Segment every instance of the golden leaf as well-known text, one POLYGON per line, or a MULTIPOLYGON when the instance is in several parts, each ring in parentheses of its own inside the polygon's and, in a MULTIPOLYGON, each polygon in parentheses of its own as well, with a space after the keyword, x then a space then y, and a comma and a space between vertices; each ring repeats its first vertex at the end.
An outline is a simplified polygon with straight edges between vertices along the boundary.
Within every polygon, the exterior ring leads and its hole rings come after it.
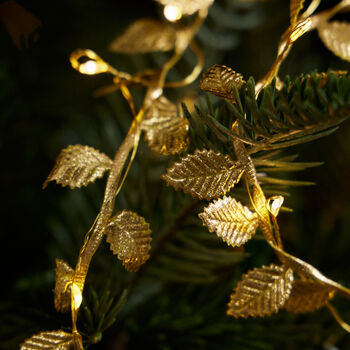
POLYGON ((136 21, 127 28, 123 34, 115 39, 109 46, 110 50, 115 52, 128 54, 145 53, 159 51, 168 51, 173 49, 176 41, 176 33, 174 29, 156 20, 144 18, 136 21))
POLYGON ((43 188, 45 188, 50 181, 56 180, 56 183, 72 188, 84 186, 98 178, 101 178, 106 170, 110 170, 113 163, 109 157, 89 146, 75 145, 71 145, 64 149, 63 149, 56 160, 56 164, 52 170, 44 183, 43 188))
POLYGON ((305 0, 290 0, 290 19, 291 25, 293 28, 298 19, 300 11, 302 10, 303 6, 305 0))
POLYGON ((189 193, 193 196, 202 199, 210 200, 226 193, 239 181, 244 170, 244 166, 241 162, 232 160, 228 155, 224 155, 220 153, 216 153, 210 150, 196 150, 194 154, 190 154, 182 158, 180 162, 173 164, 162 177, 166 182, 177 190, 182 189, 185 193, 189 193))
POLYGON ((344 22, 332 21, 334 22, 322 22, 318 27, 318 33, 325 46, 336 55, 345 60, 350 61, 350 23, 344 22))
POLYGON ((233 84, 236 84, 238 91, 244 82, 242 75, 234 71, 230 68, 223 65, 216 64, 203 73, 200 83, 199 88, 204 91, 209 92, 221 98, 227 99, 234 103, 235 101, 233 90, 233 84))
POLYGON ((296 280, 293 284, 292 292, 284 307, 288 312, 298 313, 302 313, 311 312, 316 310, 326 305, 326 303, 332 299, 336 290, 328 286, 325 286, 317 282, 310 280, 296 280))
POLYGON ((42 332, 27 339, 25 341, 20 347, 20 350, 83 350, 82 341, 81 337, 78 333, 70 334, 72 333, 67 333, 61 330, 56 331, 52 331, 42 332))
POLYGON ((107 237, 107 243, 108 241, 114 254, 117 254, 118 258, 123 261, 123 264, 128 271, 136 271, 148 260, 151 240, 151 231, 148 224, 143 217, 140 216, 133 212, 124 210, 115 215, 110 221, 105 230, 107 237))
POLYGON ((206 209, 205 207, 204 212, 199 214, 200 219, 202 220, 204 225, 208 227, 210 232, 215 231, 217 235, 230 245, 234 247, 243 245, 245 243, 250 239, 255 232, 258 226, 258 218, 257 214, 252 212, 246 207, 231 197, 225 197, 211 203, 206 209))
POLYGON ((213 4, 214 0, 156 0, 156 1, 165 6, 176 8, 182 15, 191 15, 200 10, 205 10, 207 9, 213 4))
POLYGON ((270 315, 277 312, 283 306, 290 295, 293 281, 293 273, 292 269, 272 264, 272 265, 254 269, 243 276, 242 281, 239 282, 229 302, 227 314, 236 317, 234 318, 253 316, 253 317, 260 316, 270 315))
POLYGON ((166 155, 171 154, 180 153, 186 149, 188 145, 188 120, 178 114, 176 106, 163 96, 161 96, 156 100, 154 101, 142 123, 142 128, 145 132, 145 138, 149 145, 155 152, 166 155))
POLYGON ((59 312, 66 312, 70 311, 71 305, 71 287, 70 285, 73 279, 74 275, 74 271, 67 263, 60 259, 56 259, 56 273, 55 280, 54 297, 54 301, 55 309, 59 312))

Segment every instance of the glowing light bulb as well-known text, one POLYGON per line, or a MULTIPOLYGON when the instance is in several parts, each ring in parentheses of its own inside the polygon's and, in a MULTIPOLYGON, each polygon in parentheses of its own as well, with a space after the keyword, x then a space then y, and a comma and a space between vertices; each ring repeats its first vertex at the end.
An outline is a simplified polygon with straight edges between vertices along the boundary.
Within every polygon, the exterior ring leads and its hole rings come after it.
POLYGON ((82 302, 82 296, 80 288, 75 284, 73 283, 71 286, 72 299, 73 303, 72 303, 75 310, 78 310, 82 302))
POLYGON ((91 50, 78 49, 71 53, 70 60, 73 68, 79 71, 80 73, 90 75, 108 72, 110 68, 108 64, 99 57, 96 53, 91 50), (82 58, 88 58, 87 62, 82 63, 80 62, 82 58))
POLYGON ((81 73, 91 75, 96 74, 97 70, 98 70, 98 66, 96 62, 97 61, 90 60, 80 65, 79 70, 81 73))
POLYGON ((267 207, 270 212, 273 216, 277 217, 277 216, 282 205, 284 201, 284 197, 280 195, 276 195, 278 196, 274 196, 268 199, 268 203, 267 207))
POLYGON ((159 88, 157 90, 156 88, 153 92, 152 90, 151 97, 154 100, 161 96, 163 91, 163 89, 159 88))
POLYGON ((177 6, 171 5, 166 5, 163 12, 166 19, 171 22, 174 22, 182 18, 182 14, 180 10, 177 6))

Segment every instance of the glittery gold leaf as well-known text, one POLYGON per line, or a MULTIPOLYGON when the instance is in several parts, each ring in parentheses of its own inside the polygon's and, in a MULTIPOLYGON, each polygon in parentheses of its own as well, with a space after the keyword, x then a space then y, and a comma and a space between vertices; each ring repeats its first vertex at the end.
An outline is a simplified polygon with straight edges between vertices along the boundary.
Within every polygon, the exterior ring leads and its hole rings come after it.
POLYGON ((25 341, 20 347, 20 350, 83 350, 82 341, 80 335, 76 333, 72 334, 71 333, 67 333, 61 330, 56 331, 52 331, 42 332, 27 339, 25 341))
POLYGON ((293 284, 292 292, 284 307, 288 312, 298 313, 302 313, 311 312, 316 310, 326 305, 326 303, 332 299, 336 290, 328 286, 325 286, 317 282, 310 280, 296 280, 293 284))
POLYGON ((305 0, 290 0, 290 18, 291 26, 293 27, 296 23, 298 19, 300 11, 302 10, 303 6, 305 0))
POLYGON ((204 212, 199 214, 200 219, 202 220, 204 225, 208 227, 210 232, 215 231, 217 235, 230 245, 234 247, 242 245, 248 241, 255 232, 258 226, 258 219, 257 214, 252 212, 246 207, 231 197, 225 197, 211 203, 206 209, 205 207, 204 212))
POLYGON ((233 87, 234 83, 238 89, 238 91, 244 82, 242 75, 234 71, 230 68, 223 65, 216 64, 203 73, 200 83, 199 88, 204 91, 209 92, 221 98, 229 99, 231 102, 235 102, 233 91, 233 87))
POLYGON ((111 249, 115 255, 117 253, 118 258, 123 261, 123 264, 128 271, 136 271, 148 260, 151 240, 151 231, 148 224, 143 217, 140 216, 133 212, 124 210, 115 215, 110 221, 105 230, 107 236, 107 240, 110 244, 111 249))
POLYGON ((208 8, 213 4, 214 0, 155 0, 157 1, 161 4, 165 6, 170 6, 177 9, 182 15, 191 15, 196 12, 200 10, 204 10, 208 8))
POLYGON ((123 34, 115 39, 110 45, 110 50, 115 52, 128 54, 145 53, 159 51, 168 51, 174 48, 176 37, 176 33, 174 29, 156 20, 144 18, 136 21, 127 28, 123 34))
POLYGON ((84 186, 98 178, 102 177, 105 171, 110 169, 112 165, 112 161, 108 156, 89 146, 75 145, 71 145, 64 149, 63 149, 56 160, 56 163, 54 167, 44 183, 43 188, 47 186, 48 182, 55 180, 58 184, 62 184, 62 186, 68 186, 73 189, 74 188, 84 186))
POLYGON ((56 271, 55 282, 54 297, 54 301, 55 309, 60 312, 66 312, 70 311, 71 307, 71 298, 70 283, 72 282, 74 275, 74 271, 67 263, 60 259, 56 259, 56 271))
POLYGON ((236 317, 234 318, 253 316, 253 317, 260 316, 270 315, 277 312, 283 306, 290 295, 293 281, 293 273, 292 269, 272 264, 269 266, 264 266, 261 268, 256 268, 244 275, 242 281, 238 283, 238 284, 233 295, 232 293, 228 308, 227 314, 236 317))
POLYGON ((145 132, 145 138, 149 145, 155 152, 166 155, 171 154, 180 153, 188 147, 188 120, 178 114, 176 106, 163 96, 160 96, 151 106, 147 115, 142 124, 142 127, 145 132))
POLYGON ((224 155, 220 153, 216 153, 211 150, 196 150, 195 154, 190 154, 182 158, 180 162, 173 164, 162 177, 166 182, 177 190, 182 189, 185 193, 189 193, 193 196, 202 199, 210 200, 226 193, 239 181, 244 169, 244 167, 241 162, 232 160, 228 155, 224 155))
POLYGON ((318 33, 325 46, 336 55, 345 60, 350 61, 350 23, 344 22, 332 21, 334 22, 323 22, 318 28, 318 33))

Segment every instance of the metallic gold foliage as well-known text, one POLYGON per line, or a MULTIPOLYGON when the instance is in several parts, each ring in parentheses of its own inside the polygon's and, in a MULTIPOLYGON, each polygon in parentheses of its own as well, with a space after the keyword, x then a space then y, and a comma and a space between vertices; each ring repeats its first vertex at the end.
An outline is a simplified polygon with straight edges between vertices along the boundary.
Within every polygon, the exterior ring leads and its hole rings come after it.
POLYGON ((54 301, 55 309, 60 312, 66 312, 70 311, 71 305, 71 283, 73 279, 74 275, 74 271, 67 263, 60 259, 56 259, 56 271, 55 280, 54 297, 54 301))
POLYGON ((293 284, 292 292, 284 307, 288 312, 298 313, 302 313, 311 312, 316 310, 324 306, 333 298, 335 291, 334 289, 328 286, 325 286, 317 282, 310 280, 296 280, 293 284))
POLYGON ((230 68, 223 65, 216 64, 203 73, 200 83, 199 87, 204 91, 209 92, 219 97, 227 99, 231 101, 231 102, 235 102, 233 91, 233 85, 236 85, 238 91, 244 82, 242 75, 234 71, 230 68))
POLYGON ((228 307, 227 314, 236 317, 234 318, 253 316, 253 317, 260 316, 270 315, 277 312, 283 306, 290 295, 293 281, 293 270, 284 266, 280 266, 272 264, 272 265, 254 269, 243 276, 242 280, 238 284, 234 292, 231 297, 228 307))
POLYGON ((56 164, 52 170, 44 183, 43 188, 47 186, 48 182, 55 180, 58 184, 62 184, 62 186, 68 186, 73 189, 74 188, 84 186, 98 178, 102 177, 105 171, 110 169, 112 165, 112 161, 108 156, 89 146, 75 145, 71 145, 64 149, 63 149, 56 160, 56 164))
POLYGON ((245 167, 238 161, 233 161, 228 155, 224 155, 220 153, 216 153, 211 150, 196 150, 194 154, 190 154, 183 158, 178 162, 172 165, 162 177, 166 182, 177 190, 182 189, 185 193, 189 193, 193 196, 202 199, 210 200, 226 193, 239 181, 245 167))
POLYGON ((204 212, 199 214, 200 219, 204 222, 202 223, 207 226, 210 232, 215 231, 217 235, 230 245, 234 247, 236 246, 240 246, 247 242, 255 232, 258 226, 258 218, 257 214, 252 212, 246 207, 231 197, 225 197, 211 203, 206 209, 205 207, 204 212))
POLYGON ((145 132, 145 138, 149 145, 155 152, 166 155, 171 154, 180 153, 188 147, 188 126, 189 124, 187 119, 179 115, 175 105, 163 96, 160 96, 151 106, 146 116, 142 123, 142 128, 145 132))
POLYGON ((72 334, 71 333, 67 333, 61 330, 56 331, 52 331, 42 332, 27 339, 25 341, 23 344, 21 344, 20 350, 83 350, 82 341, 80 335, 76 333, 72 334))
POLYGON ((318 33, 325 46, 336 55, 345 60, 350 61, 350 23, 344 22, 333 21, 331 22, 323 22, 318 28, 318 33))
POLYGON ((144 18, 136 21, 127 28, 123 34, 115 39, 110 45, 110 50, 115 52, 127 54, 144 53, 159 51, 168 51, 174 48, 176 37, 176 33, 173 28, 153 19, 144 18))
POLYGON ((156 1, 165 6, 171 6, 178 9, 179 12, 183 15, 191 15, 196 12, 200 10, 205 10, 207 9, 213 4, 214 0, 156 0, 156 1))
POLYGON ((123 261, 123 264, 127 270, 136 272, 141 265, 145 263, 149 258, 149 254, 151 238, 151 231, 148 224, 144 218, 131 211, 123 210, 115 215, 110 221, 105 230, 107 236, 107 240, 110 244, 111 249, 115 255, 117 253, 118 258, 123 261))
POLYGON ((302 10, 303 6, 305 0, 290 0, 290 18, 291 26, 293 27, 296 23, 298 19, 300 11, 302 10))

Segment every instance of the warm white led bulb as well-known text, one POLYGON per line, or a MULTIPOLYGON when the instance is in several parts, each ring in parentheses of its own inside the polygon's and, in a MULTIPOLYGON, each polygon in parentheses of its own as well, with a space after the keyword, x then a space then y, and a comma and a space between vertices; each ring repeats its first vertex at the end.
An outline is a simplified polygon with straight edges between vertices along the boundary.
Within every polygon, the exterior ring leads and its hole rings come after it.
POLYGON ((78 310, 82 302, 82 296, 81 291, 77 285, 73 283, 71 286, 71 291, 73 299, 73 306, 75 310, 78 310))
POLYGON ((174 22, 178 20, 182 17, 182 14, 180 10, 177 6, 171 5, 166 5, 163 12, 166 19, 171 22, 174 22))
POLYGON ((81 73, 91 75, 96 74, 97 70, 98 70, 98 66, 96 62, 97 61, 90 60, 80 65, 79 70, 81 73))
POLYGON ((277 217, 277 216, 282 205, 284 201, 284 197, 280 195, 278 195, 270 198, 269 198, 267 203, 268 203, 267 207, 270 212, 273 216, 277 217))

